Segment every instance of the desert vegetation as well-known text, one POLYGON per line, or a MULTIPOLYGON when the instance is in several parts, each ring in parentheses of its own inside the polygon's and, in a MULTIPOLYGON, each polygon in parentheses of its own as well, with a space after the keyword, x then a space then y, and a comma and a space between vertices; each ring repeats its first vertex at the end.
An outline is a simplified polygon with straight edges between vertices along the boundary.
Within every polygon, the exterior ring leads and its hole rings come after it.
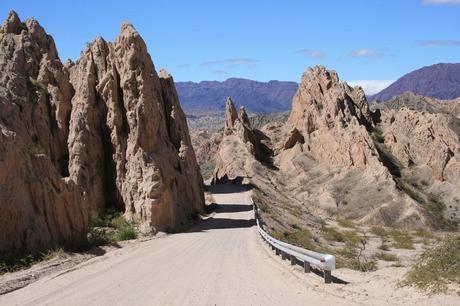
POLYGON ((400 283, 401 286, 413 286, 431 294, 441 293, 445 293, 449 286, 460 286, 460 236, 456 235, 449 235, 434 247, 425 251, 405 276, 403 280, 400 283))
POLYGON ((120 241, 135 239, 137 238, 137 232, 133 223, 126 221, 119 211, 112 210, 108 210, 103 214, 95 215, 90 219, 88 233, 88 242, 90 247, 103 245, 120 241))
POLYGON ((15 272, 20 270, 27 269, 36 264, 43 261, 46 261, 64 256, 65 252, 63 248, 58 248, 54 249, 51 249, 47 251, 34 255, 31 254, 20 258, 15 258, 3 259, 0 263, 0 275, 11 272, 15 272))

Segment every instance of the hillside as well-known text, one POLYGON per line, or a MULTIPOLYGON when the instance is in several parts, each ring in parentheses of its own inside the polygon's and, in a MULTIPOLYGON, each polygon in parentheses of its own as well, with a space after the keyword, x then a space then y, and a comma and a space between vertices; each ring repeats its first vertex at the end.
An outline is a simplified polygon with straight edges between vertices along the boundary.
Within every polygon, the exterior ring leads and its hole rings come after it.
POLYGON ((460 63, 452 64, 446 64, 442 63, 421 68, 405 75, 376 95, 369 97, 369 101, 384 101, 389 100, 395 96, 400 95, 408 91, 412 92, 416 94, 439 99, 452 99, 460 97, 460 63))
POLYGON ((222 82, 214 81, 203 81, 198 83, 190 82, 176 82, 176 86, 180 101, 183 108, 187 114, 214 111, 221 111, 225 110, 225 105, 226 97, 231 96, 237 103, 237 107, 244 105, 249 112, 263 113, 278 112, 290 110, 292 98, 297 90, 298 84, 294 82, 275 81, 261 82, 238 78, 231 78, 222 82))

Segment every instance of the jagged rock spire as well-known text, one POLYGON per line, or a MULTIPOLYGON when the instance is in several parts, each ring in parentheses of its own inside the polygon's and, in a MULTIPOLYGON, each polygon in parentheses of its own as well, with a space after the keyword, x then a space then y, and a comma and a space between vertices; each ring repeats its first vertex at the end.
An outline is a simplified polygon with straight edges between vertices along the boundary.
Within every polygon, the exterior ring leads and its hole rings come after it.
POLYGON ((110 44, 100 37, 88 45, 76 62, 63 66, 58 57, 53 40, 35 20, 31 19, 22 24, 15 12, 10 13, 0 32, 0 92, 4 95, 0 104, 0 145, 0 200, 3 212, 0 216, 0 257, 33 253, 52 247, 85 243, 89 217, 109 207, 124 209, 125 217, 136 222, 140 230, 146 233, 180 228, 187 223, 193 213, 204 207, 203 184, 189 135, 185 116, 180 106, 172 77, 166 72, 156 73, 144 41, 131 24, 123 24, 119 36, 110 44))
POLYGON ((225 130, 233 128, 234 126, 235 121, 238 117, 238 115, 235 107, 231 98, 232 97, 227 97, 226 101, 225 120, 225 127, 224 125, 225 130))
POLYGON ((21 21, 15 11, 11 10, 7 18, 3 24, 2 28, 1 28, 3 33, 20 34, 22 27, 21 21))
POLYGON ((251 128, 251 124, 246 111, 244 106, 241 106, 240 109, 238 118, 239 118, 241 122, 249 128, 251 128))

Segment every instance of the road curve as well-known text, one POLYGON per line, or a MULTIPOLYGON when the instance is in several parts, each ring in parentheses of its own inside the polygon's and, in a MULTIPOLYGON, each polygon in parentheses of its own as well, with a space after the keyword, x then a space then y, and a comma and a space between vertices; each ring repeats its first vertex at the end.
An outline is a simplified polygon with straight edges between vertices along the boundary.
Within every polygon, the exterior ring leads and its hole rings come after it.
POLYGON ((222 185, 213 188, 214 199, 220 205, 214 216, 185 233, 175 234, 141 243, 109 253, 94 259, 74 269, 44 278, 26 287, 0 297, 0 305, 195 305, 321 305, 344 304, 344 299, 328 295, 317 287, 324 286, 320 278, 312 284, 307 284, 301 274, 273 256, 258 236, 254 225, 250 193, 241 187, 230 185, 222 185))

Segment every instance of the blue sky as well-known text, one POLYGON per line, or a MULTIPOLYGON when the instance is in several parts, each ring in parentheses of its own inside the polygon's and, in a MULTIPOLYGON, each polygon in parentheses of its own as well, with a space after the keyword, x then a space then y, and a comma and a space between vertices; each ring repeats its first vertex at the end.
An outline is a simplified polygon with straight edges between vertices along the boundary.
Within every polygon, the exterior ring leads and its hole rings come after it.
POLYGON ((371 87, 378 85, 380 80, 393 80, 412 70, 435 63, 460 61, 460 0, 340 0, 320 1, 294 0, 276 1, 272 0, 194 1, 171 0, 135 1, 85 1, 1 0, 0 5, 1 18, 5 19, 10 9, 16 10, 22 20, 34 16, 55 39, 61 60, 76 59, 86 43, 101 35, 109 41, 115 40, 123 20, 132 22, 144 39, 157 69, 165 68, 172 73, 176 81, 223 80, 230 77, 240 77, 264 81, 273 79, 299 81, 302 73, 309 66, 320 64, 337 71, 343 80, 370 81, 371 87))

